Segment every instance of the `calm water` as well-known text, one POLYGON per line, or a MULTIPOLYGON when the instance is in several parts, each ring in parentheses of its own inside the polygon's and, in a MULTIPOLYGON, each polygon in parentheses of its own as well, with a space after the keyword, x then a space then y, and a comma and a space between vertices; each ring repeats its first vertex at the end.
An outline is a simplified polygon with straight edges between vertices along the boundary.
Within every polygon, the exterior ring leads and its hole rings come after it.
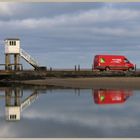
POLYGON ((76 137, 76 138, 87 137, 140 137, 140 90, 126 90, 120 89, 116 90, 108 89, 48 89, 28 89, 28 88, 21 90, 21 88, 14 89, 12 88, 1 88, 0 93, 0 126, 1 130, 0 133, 0 137, 45 137, 43 138, 52 137, 64 137, 69 138, 76 137), (20 119, 14 121, 12 119, 20 119))

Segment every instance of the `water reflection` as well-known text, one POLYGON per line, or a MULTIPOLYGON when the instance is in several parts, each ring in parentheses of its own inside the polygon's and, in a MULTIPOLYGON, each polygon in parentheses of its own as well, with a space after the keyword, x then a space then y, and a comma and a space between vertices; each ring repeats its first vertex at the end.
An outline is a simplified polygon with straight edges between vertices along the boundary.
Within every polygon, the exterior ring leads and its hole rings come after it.
MULTIPOLYGON (((16 87, 16 88, 7 87, 6 89, 5 87, 5 119, 8 121, 16 121, 21 119, 21 115, 22 111, 29 107, 33 102, 37 100, 38 96, 41 92, 37 89, 30 90, 30 94, 27 94, 29 95, 25 97, 23 93, 23 89, 21 88, 16 87)), ((121 90, 109 89, 92 89, 92 97, 93 99, 95 104, 103 105, 108 104, 121 104, 127 101, 129 97, 133 95, 132 90, 127 90, 119 89, 121 90)), ((73 89, 75 94, 79 96, 80 96, 81 92, 81 90, 79 89, 73 89)), ((45 89, 45 92, 43 89, 43 93, 47 93, 47 89, 45 89)), ((50 90, 51 94, 53 90, 50 90)))
POLYGON ((0 137, 29 137, 34 138, 41 137, 43 138, 48 137, 71 138, 88 137, 92 138, 99 137, 139 137, 140 125, 140 121, 139 117, 140 113, 139 109, 140 101, 140 90, 133 90, 115 89, 67 89, 53 88, 45 87, 47 88, 37 87, 0 87, 0 109, 1 113, 0 118, 0 129, 1 127, 0 137))
POLYGON ((15 121, 20 120, 21 116, 21 112, 25 109, 29 107, 37 98, 39 93, 38 94, 37 90, 35 90, 28 96, 23 100, 23 89, 17 88, 6 88, 5 91, 5 110, 6 120, 9 121, 15 121))
POLYGON ((121 90, 109 89, 94 89, 92 95, 93 93, 93 99, 96 104, 120 104, 125 102, 129 97, 133 95, 132 92, 132 90, 127 90, 119 89, 121 90))

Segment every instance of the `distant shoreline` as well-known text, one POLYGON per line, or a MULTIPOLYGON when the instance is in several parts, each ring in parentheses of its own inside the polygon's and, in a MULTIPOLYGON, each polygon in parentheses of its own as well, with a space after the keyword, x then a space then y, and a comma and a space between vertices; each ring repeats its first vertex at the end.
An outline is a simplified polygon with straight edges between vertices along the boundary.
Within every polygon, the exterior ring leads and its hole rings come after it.
POLYGON ((16 83, 29 85, 36 86, 57 86, 67 88, 108 88, 131 89, 140 89, 140 77, 95 77, 93 78, 49 78, 37 80, 32 80, 14 81, 14 83, 16 83))

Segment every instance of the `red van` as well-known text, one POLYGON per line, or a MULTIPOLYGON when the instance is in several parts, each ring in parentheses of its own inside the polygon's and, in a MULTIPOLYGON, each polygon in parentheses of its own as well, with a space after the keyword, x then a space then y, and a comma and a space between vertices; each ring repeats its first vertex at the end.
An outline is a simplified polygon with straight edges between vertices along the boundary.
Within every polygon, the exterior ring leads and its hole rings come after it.
POLYGON ((107 70, 105 71, 112 70, 122 70, 126 71, 124 70, 130 70, 128 71, 134 70, 134 64, 131 63, 125 56, 117 55, 96 55, 94 58, 94 64, 93 69, 95 70, 97 69, 102 71, 103 70, 107 70))
POLYGON ((93 90, 93 99, 96 104, 115 104, 124 103, 131 95, 132 97, 132 91, 130 90, 122 90, 106 89, 97 89, 93 90))

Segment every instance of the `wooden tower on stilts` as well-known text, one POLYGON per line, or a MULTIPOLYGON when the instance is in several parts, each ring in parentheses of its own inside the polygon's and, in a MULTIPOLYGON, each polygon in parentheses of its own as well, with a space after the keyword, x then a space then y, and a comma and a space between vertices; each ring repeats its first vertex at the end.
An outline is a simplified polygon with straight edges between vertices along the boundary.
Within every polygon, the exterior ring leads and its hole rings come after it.
POLYGON ((14 39, 10 38, 9 39, 5 39, 5 70, 11 70, 12 68, 12 66, 14 66, 14 70, 18 70, 20 69, 19 65, 20 66, 19 62, 20 60, 20 41, 19 39, 15 39, 14 37, 14 39), (14 56, 13 61, 14 59, 14 61, 12 64, 11 59, 12 56, 14 56))

